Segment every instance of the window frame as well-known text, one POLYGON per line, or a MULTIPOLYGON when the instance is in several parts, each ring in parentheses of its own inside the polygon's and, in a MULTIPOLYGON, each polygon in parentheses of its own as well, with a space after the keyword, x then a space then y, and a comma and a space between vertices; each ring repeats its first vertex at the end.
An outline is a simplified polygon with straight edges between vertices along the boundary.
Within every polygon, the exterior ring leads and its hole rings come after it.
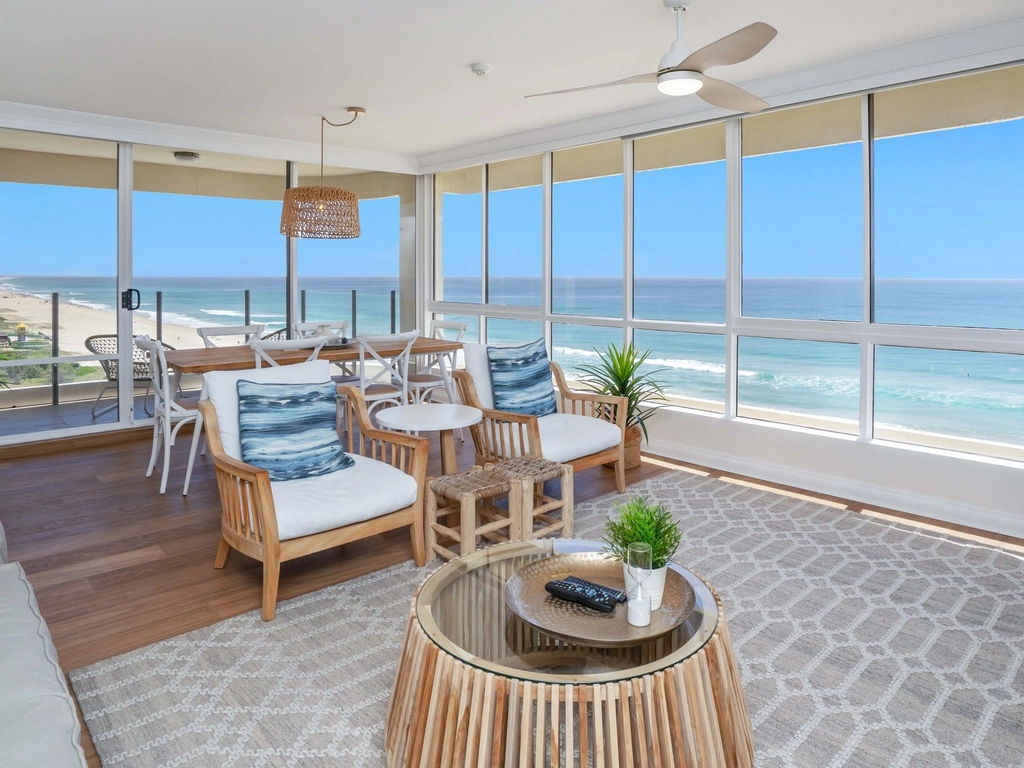
MULTIPOLYGON (((479 317, 482 330, 488 317, 542 321, 546 343, 551 347, 553 324, 579 324, 621 329, 623 344, 631 343, 635 330, 670 331, 724 336, 726 347, 725 415, 692 410, 703 415, 779 426, 737 416, 738 346, 740 336, 856 344, 860 351, 860 395, 858 441, 874 442, 875 346, 1024 354, 1024 330, 944 326, 913 326, 874 322, 874 205, 874 94, 860 93, 863 232, 863 312, 858 320, 813 320, 750 317, 742 315, 742 143, 741 116, 708 122, 725 122, 726 135, 726 315, 723 323, 636 319, 633 301, 634 267, 633 263, 634 185, 633 139, 666 132, 661 130, 622 139, 624 192, 623 317, 595 317, 551 312, 551 282, 552 150, 543 154, 544 182, 544 307, 519 307, 459 304, 429 300, 424 304, 424 322, 435 313, 454 313, 479 317)), ((424 260, 427 283, 433 285, 433 253, 424 260)), ((424 176, 428 196, 432 197, 433 175, 424 176)), ((699 124, 679 125, 669 130, 687 130, 699 124)), ((432 215, 423 223, 432 232, 432 215)), ((853 94, 840 94, 828 100, 848 98, 853 94)), ((915 446, 882 440, 887 445, 915 446)), ((936 80, 973 74, 957 73, 936 80)), ((779 109, 800 109, 799 105, 779 109)), ((820 434, 835 434, 822 429, 820 434)), ((955 452, 966 457, 974 455, 955 452)))

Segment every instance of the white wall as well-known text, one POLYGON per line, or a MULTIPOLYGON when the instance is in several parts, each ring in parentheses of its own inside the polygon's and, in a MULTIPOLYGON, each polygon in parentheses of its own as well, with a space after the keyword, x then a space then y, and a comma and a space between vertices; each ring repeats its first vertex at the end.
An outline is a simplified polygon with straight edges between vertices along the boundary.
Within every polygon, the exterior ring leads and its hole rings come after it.
POLYGON ((649 423, 650 443, 646 450, 670 458, 935 519, 1024 538, 1024 464, 879 441, 862 441, 858 438, 743 419, 734 419, 677 408, 662 408, 649 423))

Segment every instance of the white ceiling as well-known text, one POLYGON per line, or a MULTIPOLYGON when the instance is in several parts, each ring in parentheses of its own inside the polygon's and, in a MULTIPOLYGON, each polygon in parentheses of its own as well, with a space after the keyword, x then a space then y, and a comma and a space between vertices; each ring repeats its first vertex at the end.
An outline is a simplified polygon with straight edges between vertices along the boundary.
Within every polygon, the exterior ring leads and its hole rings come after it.
MULTIPOLYGON (((0 36, 0 100, 303 142, 319 141, 319 114, 348 105, 366 106, 368 113, 349 128, 328 129, 328 143, 416 155, 665 100, 653 87, 633 86, 525 101, 524 94, 595 83, 653 70, 674 37, 673 14, 658 0, 349 0, 177 0, 173 3, 130 0, 4 0, 0 36), (472 75, 468 65, 481 60, 493 68, 486 78, 472 75)), ((1024 0, 706 0, 699 0, 686 15, 686 39, 694 49, 756 20, 770 23, 780 31, 776 40, 750 62, 712 72, 717 76, 741 83, 883 48, 1024 16, 1024 0)))

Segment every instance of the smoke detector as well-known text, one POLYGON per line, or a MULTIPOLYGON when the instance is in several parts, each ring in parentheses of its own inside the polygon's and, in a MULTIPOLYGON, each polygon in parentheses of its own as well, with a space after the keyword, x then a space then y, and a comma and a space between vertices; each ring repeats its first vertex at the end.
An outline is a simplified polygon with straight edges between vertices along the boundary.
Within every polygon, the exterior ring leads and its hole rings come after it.
POLYGON ((200 155, 198 153, 189 151, 175 151, 173 154, 174 158, 180 162, 185 163, 195 163, 200 159, 200 155))
POLYGON ((491 72, 491 66, 481 63, 475 63, 470 65, 471 72, 479 77, 483 77, 491 72))

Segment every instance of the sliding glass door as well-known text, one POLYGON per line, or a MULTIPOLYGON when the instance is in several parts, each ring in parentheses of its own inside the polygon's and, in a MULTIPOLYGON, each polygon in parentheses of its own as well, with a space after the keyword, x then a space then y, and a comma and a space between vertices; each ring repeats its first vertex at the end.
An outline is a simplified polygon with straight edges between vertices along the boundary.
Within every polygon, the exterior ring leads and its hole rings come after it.
MULTIPOLYGON (((140 292, 141 307, 133 313, 134 332, 161 339, 165 345, 179 349, 204 346, 197 329, 262 324, 265 335, 286 329, 285 238, 279 232, 285 177, 285 162, 169 148, 137 145, 133 149, 133 285, 140 292)), ((244 336, 218 337, 217 345, 243 343, 244 336)), ((198 387, 199 381, 185 381, 185 388, 198 387)))
POLYGON ((0 227, 4 233, 0 248, 0 445, 40 433, 116 423, 119 418, 116 378, 118 348, 117 331, 117 143, 0 129, 0 227))

